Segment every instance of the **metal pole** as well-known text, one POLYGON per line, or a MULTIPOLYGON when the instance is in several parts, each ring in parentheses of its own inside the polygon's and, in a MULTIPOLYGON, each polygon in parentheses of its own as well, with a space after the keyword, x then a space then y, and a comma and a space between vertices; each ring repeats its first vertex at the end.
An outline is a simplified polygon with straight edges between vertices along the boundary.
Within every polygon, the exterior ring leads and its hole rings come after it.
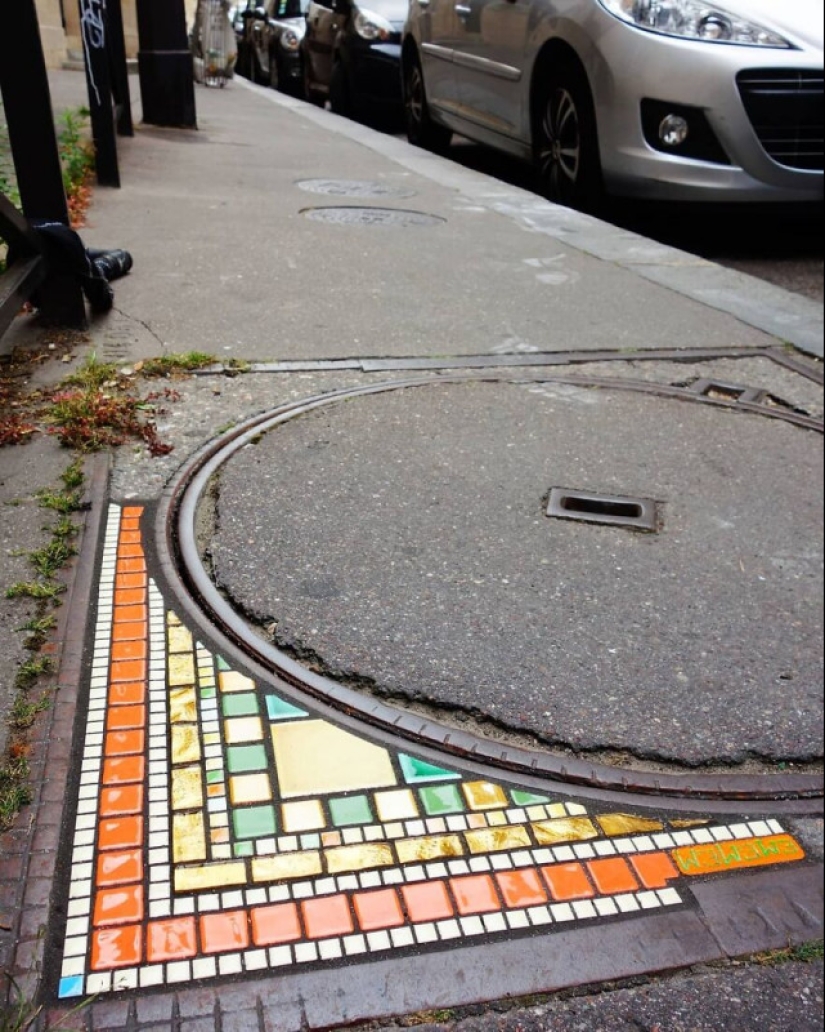
POLYGON ((79 0, 81 25, 87 85, 95 150, 96 171, 98 183, 105 186, 120 187, 120 180, 115 132, 112 92, 109 74, 109 29, 106 0, 79 0))
POLYGON ((131 102, 124 35, 121 0, 107 0, 107 8, 109 28, 108 49, 110 60, 111 81, 116 107, 116 119, 118 135, 127 136, 134 136, 131 111, 131 102))
POLYGON ((187 39, 184 0, 137 0, 137 13, 139 44, 138 64, 144 123, 157 125, 196 128, 193 62, 187 39))

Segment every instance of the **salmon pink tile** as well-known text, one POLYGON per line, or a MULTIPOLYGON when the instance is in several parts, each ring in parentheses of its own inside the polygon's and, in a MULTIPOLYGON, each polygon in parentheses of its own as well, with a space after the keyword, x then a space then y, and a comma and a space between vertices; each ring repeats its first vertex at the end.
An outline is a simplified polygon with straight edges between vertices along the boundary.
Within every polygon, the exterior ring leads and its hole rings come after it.
POLYGON ((615 894, 635 891, 639 888, 638 883, 626 861, 620 857, 613 857, 588 862, 587 867, 590 875, 599 891, 604 894, 615 894))
POLYGON ((105 785, 139 782, 143 781, 145 770, 145 761, 143 756, 132 755, 134 756, 116 757, 104 760, 101 783, 105 785))
POLYGON ((127 849, 141 846, 143 842, 143 817, 124 817, 100 821, 98 829, 98 845, 100 850, 119 849, 127 849))
POLYGON ((253 942, 259 946, 265 946, 298 940, 302 938, 302 933, 297 906, 293 902, 264 907, 252 908, 251 915, 253 942))
POLYGON ((507 907, 518 908, 540 905, 547 902, 547 895, 537 871, 531 869, 500 872, 495 877, 507 907))
POLYGON ((382 890, 353 894, 353 903, 360 927, 365 931, 394 927, 404 924, 404 919, 396 889, 384 889, 382 890))
POLYGON ((321 897, 305 901, 301 907, 308 938, 325 938, 342 935, 349 934, 353 931, 353 919, 350 910, 348 898, 344 895, 321 897))
POLYGON ((195 917, 183 917, 149 922, 147 929, 147 960, 151 963, 186 959, 195 956, 197 950, 195 917))
POLYGON ((116 706, 109 711, 107 719, 107 731, 143 728, 146 722, 145 706, 124 706, 116 706))
POLYGON ((456 901, 459 913, 463 915, 496 911, 501 909, 501 903, 496 893, 492 878, 488 875, 478 875, 450 879, 450 886, 456 901))
POLYGON ((96 930, 92 937, 91 966, 93 970, 98 971, 138 965, 141 961, 142 939, 142 928, 138 925, 127 927, 96 930))
POLYGON ((439 920, 453 916, 454 910, 448 895, 445 882, 440 881, 417 883, 406 885, 401 889, 407 911, 411 920, 416 923, 439 920))
POLYGON ((105 747, 104 752, 107 757, 140 753, 144 752, 145 734, 143 730, 124 730, 126 731, 108 732, 105 737, 105 747))
POLYGON ((200 919, 200 931, 202 948, 205 953, 227 952, 246 948, 249 943, 249 933, 246 911, 232 911, 234 912, 214 913, 203 915, 200 919))
POLYGON ((594 892, 582 865, 578 863, 571 862, 552 865, 542 868, 542 872, 554 900, 563 901, 592 897, 594 892))
POLYGON ((128 784, 121 786, 104 788, 101 793, 99 811, 102 818, 132 814, 140 814, 143 810, 143 784, 128 784))
POLYGON ((116 888, 105 888, 98 891, 95 901, 93 922, 96 927, 108 925, 119 925, 142 921, 143 917, 143 888, 141 884, 124 886, 116 888))
POLYGON ((631 857, 631 862, 639 878, 647 889, 663 888, 670 881, 678 876, 679 872, 666 852, 636 854, 631 857))
POLYGON ((142 880, 143 872, 142 852, 137 849, 132 850, 116 851, 103 853, 98 857, 96 884, 101 887, 138 882, 142 880))

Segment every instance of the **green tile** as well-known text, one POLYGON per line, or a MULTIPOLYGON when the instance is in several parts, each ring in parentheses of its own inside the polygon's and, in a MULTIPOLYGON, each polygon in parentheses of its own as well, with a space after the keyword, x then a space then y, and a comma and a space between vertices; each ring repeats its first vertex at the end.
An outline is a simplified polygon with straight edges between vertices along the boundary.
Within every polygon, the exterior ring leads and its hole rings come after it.
POLYGON ((224 779, 223 769, 215 769, 213 770, 207 770, 206 777, 207 784, 221 783, 224 779))
POLYGON ((405 780, 409 784, 417 784, 428 782, 459 779, 459 775, 455 773, 406 754, 400 753, 399 760, 405 780))
POLYGON ((362 795, 329 799, 329 806, 334 826, 339 827, 372 823, 374 819, 367 796, 362 795))
POLYGON ((272 721, 293 719, 297 717, 308 717, 308 712, 274 695, 266 695, 266 702, 269 719, 272 721))
MULTIPOLYGON (((276 819, 274 807, 267 805, 237 809, 233 811, 233 822, 235 837, 241 839, 248 839, 269 837, 274 835, 276 830, 276 819)), ((238 845, 236 845, 234 854, 238 855, 238 845)))
POLYGON ((429 786, 418 791, 426 813, 430 816, 434 816, 465 811, 464 801, 456 785, 445 785, 441 786, 429 786))
POLYGON ((225 659, 221 656, 217 656, 216 659, 217 669, 220 671, 228 671, 231 669, 229 665, 225 659))
POLYGON ((233 848, 235 858, 253 856, 254 854, 254 844, 251 842, 241 842, 235 844, 233 848))
POLYGON ((514 790, 511 793, 514 804, 520 807, 534 805, 546 804, 551 801, 549 797, 543 796, 524 791, 514 790))
MULTIPOLYGON (((215 699, 217 691, 215 687, 201 687, 200 691, 200 695, 202 699, 215 699)), ((203 684, 202 680, 200 684, 203 684)))
POLYGON ((244 772, 266 770, 268 763, 265 747, 259 743, 254 745, 231 746, 227 748, 227 766, 229 773, 235 774, 244 772))
POLYGON ((222 701, 223 715, 226 717, 231 717, 252 715, 258 713, 258 705, 257 696, 253 693, 244 693, 240 694, 229 694, 223 696, 222 701))

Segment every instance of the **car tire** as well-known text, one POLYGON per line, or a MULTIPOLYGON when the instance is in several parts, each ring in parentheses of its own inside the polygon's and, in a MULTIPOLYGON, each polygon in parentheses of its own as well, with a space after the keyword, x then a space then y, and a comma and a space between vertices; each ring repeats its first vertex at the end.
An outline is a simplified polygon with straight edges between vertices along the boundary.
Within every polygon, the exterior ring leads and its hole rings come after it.
POLYGON ((602 178, 598 146, 596 116, 591 93, 584 71, 573 61, 565 60, 551 68, 539 97, 534 116, 533 153, 541 191, 551 201, 569 207, 591 211, 597 206, 602 194, 602 178))
POLYGON ((431 118, 427 102, 423 71, 417 54, 412 54, 404 60, 403 77, 403 95, 405 120, 407 137, 410 143, 434 152, 445 152, 449 146, 452 136, 452 131, 434 122, 431 118))
POLYGON ((345 69, 343 64, 339 59, 334 66, 330 81, 329 94, 330 105, 332 112, 344 117, 351 117, 353 113, 353 103, 345 69))
POLYGON ((269 84, 272 89, 277 91, 281 91, 281 81, 280 70, 276 54, 272 52, 269 57, 269 84))

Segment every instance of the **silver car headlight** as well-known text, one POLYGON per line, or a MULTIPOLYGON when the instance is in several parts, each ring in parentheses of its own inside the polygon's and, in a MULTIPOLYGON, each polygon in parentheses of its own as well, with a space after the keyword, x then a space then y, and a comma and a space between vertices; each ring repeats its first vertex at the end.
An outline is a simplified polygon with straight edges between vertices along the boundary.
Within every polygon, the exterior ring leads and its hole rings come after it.
POLYGON ((782 37, 755 22, 741 18, 716 5, 703 3, 699 0, 599 0, 609 13, 634 26, 665 35, 698 41, 788 49, 793 45, 782 37))
POLYGON ((299 36, 293 30, 287 30, 281 34, 280 39, 279 37, 280 44, 284 49, 291 52, 298 50, 300 42, 299 36))
POLYGON ((384 41, 390 39, 394 31, 390 22, 379 14, 359 7, 355 12, 354 26, 357 33, 360 37, 368 41, 380 40, 384 41))

